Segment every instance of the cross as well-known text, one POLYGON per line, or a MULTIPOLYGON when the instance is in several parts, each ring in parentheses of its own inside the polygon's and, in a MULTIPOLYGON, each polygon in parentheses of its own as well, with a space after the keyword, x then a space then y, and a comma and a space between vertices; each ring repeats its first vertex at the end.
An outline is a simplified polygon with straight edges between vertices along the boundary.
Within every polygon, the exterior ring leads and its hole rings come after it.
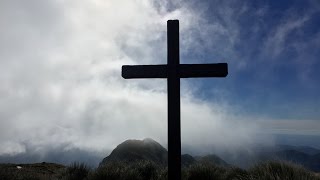
POLYGON ((180 78, 210 77, 226 77, 228 73, 228 67, 227 63, 209 64, 180 64, 179 61, 179 20, 167 20, 167 65, 126 65, 122 66, 122 77, 126 79, 141 78, 167 78, 168 107, 168 180, 176 180, 181 179, 181 139, 180 116, 180 78))

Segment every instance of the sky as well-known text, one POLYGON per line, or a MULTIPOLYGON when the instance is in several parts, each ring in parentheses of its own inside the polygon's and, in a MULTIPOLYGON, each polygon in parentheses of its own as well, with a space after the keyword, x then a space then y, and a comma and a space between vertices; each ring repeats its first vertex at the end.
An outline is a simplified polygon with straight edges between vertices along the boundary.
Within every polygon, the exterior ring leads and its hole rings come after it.
POLYGON ((180 63, 213 63, 228 62, 230 72, 226 78, 181 79, 181 111, 182 145, 196 152, 209 153, 212 147, 231 150, 242 148, 249 148, 257 144, 271 145, 278 144, 307 145, 320 148, 320 94, 320 79, 318 73, 320 66, 320 2, 316 0, 242 1, 229 0, 223 1, 165 0, 52 0, 47 1, 35 0, 0 0, 0 157, 22 157, 30 161, 54 160, 60 158, 71 161, 78 158, 85 161, 86 155, 101 158, 109 154, 117 145, 128 139, 141 139, 150 137, 167 147, 167 88, 165 79, 126 80, 121 77, 121 66, 140 64, 167 64, 166 23, 168 19, 180 19, 180 63))

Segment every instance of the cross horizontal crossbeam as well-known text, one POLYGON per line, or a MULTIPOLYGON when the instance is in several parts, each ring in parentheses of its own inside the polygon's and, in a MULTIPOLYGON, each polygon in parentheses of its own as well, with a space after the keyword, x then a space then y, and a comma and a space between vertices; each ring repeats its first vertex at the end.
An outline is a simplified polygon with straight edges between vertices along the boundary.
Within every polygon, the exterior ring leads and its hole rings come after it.
MULTIPOLYGON (((200 78, 207 77, 226 77, 228 73, 228 67, 227 63, 218 63, 214 64, 180 64, 176 66, 178 74, 179 79, 180 78, 195 78, 202 77, 200 78)), ((124 65, 126 66, 122 66, 122 77, 126 79, 147 78, 168 78, 168 66, 166 65, 124 65)))

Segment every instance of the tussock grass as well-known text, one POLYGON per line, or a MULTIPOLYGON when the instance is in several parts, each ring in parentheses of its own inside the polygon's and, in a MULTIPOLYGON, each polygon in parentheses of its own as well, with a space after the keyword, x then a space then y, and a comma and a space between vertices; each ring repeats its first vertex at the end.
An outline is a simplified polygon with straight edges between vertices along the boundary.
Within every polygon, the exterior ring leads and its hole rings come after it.
POLYGON ((262 180, 309 180, 318 179, 320 178, 316 177, 315 173, 312 173, 301 166, 290 162, 278 161, 270 161, 260 164, 256 165, 250 169, 249 168, 250 179, 256 179, 258 178, 262 180))
MULTIPOLYGON (((314 173, 305 169, 301 166, 289 162, 277 161, 269 161, 271 162, 260 163, 247 170, 235 167, 225 167, 204 163, 205 164, 198 163, 182 169, 182 179, 185 180, 320 180, 320 178, 314 173)), ((163 180, 167 179, 167 168, 162 167, 146 161, 141 162, 128 165, 124 163, 113 163, 97 169, 89 179, 96 180, 111 180, 115 179, 120 180, 163 180)))
POLYGON ((66 169, 63 175, 62 176, 64 180, 87 180, 88 178, 88 176, 91 170, 86 164, 82 163, 74 162, 68 167, 66 169))
POLYGON ((200 180, 198 179, 205 180, 218 179, 222 179, 225 177, 227 170, 228 169, 218 166, 217 166, 210 164, 197 164, 193 165, 188 168, 187 169, 187 175, 186 179, 191 180, 200 180))
POLYGON ((89 179, 92 180, 100 180, 104 179, 113 180, 157 180, 163 178, 165 175, 164 171, 163 173, 163 168, 151 162, 145 161, 140 161, 127 165, 129 164, 123 163, 125 162, 111 163, 106 165, 98 168, 94 173, 92 173, 89 179))
MULTIPOLYGON (((148 161, 140 161, 127 164, 129 163, 122 162, 110 163, 96 169, 91 169, 86 165, 82 163, 74 163, 69 166, 64 168, 63 171, 56 171, 56 174, 42 174, 37 172, 31 171, 28 173, 19 173, 23 171, 0 165, 0 180, 45 180, 49 179, 62 180, 167 180, 167 167, 160 166, 148 161)), ((289 162, 279 161, 270 161, 268 162, 260 163, 246 170, 235 167, 224 167, 211 164, 205 164, 198 163, 182 169, 182 179, 185 180, 320 180, 320 178, 317 174, 307 170, 301 166, 289 162)))

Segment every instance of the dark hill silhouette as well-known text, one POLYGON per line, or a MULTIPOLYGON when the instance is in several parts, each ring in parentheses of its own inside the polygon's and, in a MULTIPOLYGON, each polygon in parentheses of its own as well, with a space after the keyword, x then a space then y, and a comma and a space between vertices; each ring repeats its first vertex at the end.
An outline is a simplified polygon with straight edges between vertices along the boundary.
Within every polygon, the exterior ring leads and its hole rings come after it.
POLYGON ((133 162, 145 160, 153 162, 157 164, 165 166, 167 163, 167 150, 158 143, 150 138, 147 138, 143 140, 127 140, 124 142, 120 144, 113 150, 109 156, 103 159, 99 166, 110 163, 115 162, 122 162, 131 163, 133 162))
MULTIPOLYGON (((149 138, 142 140, 127 140, 120 144, 106 157, 100 162, 99 166, 105 165, 109 163, 120 162, 129 163, 134 163, 138 161, 149 161, 161 166, 167 166, 167 150, 163 147, 157 142, 149 138)), ((320 171, 320 153, 313 155, 309 155, 317 151, 315 149, 303 147, 302 149, 313 150, 310 154, 299 151, 295 149, 302 148, 293 146, 283 146, 279 148, 276 148, 272 151, 261 152, 255 159, 256 162, 261 162, 271 160, 282 160, 300 164, 309 169, 318 172, 320 171), (287 147, 288 149, 284 149, 287 147)), ((207 164, 212 164, 227 167, 231 165, 218 156, 213 154, 211 154, 204 156, 200 156, 194 157, 188 154, 181 155, 181 163, 182 167, 188 167, 196 163, 207 164)))
POLYGON ((230 165, 219 157, 213 154, 209 154, 211 155, 202 156, 204 157, 199 158, 198 162, 208 164, 213 164, 226 167, 229 166, 230 166, 230 165))
POLYGON ((181 161, 182 167, 189 167, 191 165, 195 164, 197 162, 191 155, 187 154, 183 154, 181 157, 181 161))
MULTIPOLYGON (((150 161, 158 165, 167 166, 167 150, 163 147, 157 142, 149 138, 142 140, 127 140, 117 146, 110 154, 110 155, 104 158, 98 166, 102 166, 110 163, 119 162, 130 163, 134 163, 138 161, 150 161)), ((213 154, 202 157, 198 157, 197 160, 189 154, 185 154, 181 156, 181 163, 183 167, 187 167, 193 164, 198 163, 206 163, 213 164, 221 166, 228 166, 228 163, 227 163, 219 157, 213 154)))
POLYGON ((279 151, 284 150, 294 150, 305 153, 305 154, 312 155, 319 154, 320 152, 320 150, 312 147, 304 146, 300 146, 284 145, 279 145, 276 147, 279 151))

